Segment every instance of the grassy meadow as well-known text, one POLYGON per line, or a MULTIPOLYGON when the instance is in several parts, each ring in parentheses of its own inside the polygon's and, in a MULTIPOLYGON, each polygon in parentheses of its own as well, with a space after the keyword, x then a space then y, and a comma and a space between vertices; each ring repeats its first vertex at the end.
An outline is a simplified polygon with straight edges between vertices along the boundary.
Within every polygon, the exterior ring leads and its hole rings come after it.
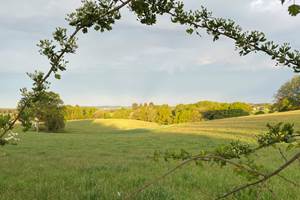
MULTIPOLYGON (((163 126, 153 123, 130 120, 93 120, 69 121, 64 133, 39 133, 29 132, 21 135, 21 141, 17 146, 8 145, 0 148, 0 200, 40 200, 47 199, 64 200, 68 199, 73 200, 106 200, 121 199, 127 193, 136 189, 154 178, 159 176, 179 163, 174 161, 168 162, 161 161, 155 162, 151 157, 155 150, 176 150, 185 149, 195 153, 201 150, 210 150, 221 144, 225 144, 238 139, 244 142, 254 143, 256 134, 263 132, 267 122, 273 123, 282 121, 295 123, 296 130, 300 130, 300 111, 270 114, 184 124, 163 126)), ((246 179, 238 176, 228 167, 221 169, 215 166, 207 165, 200 167, 191 164, 149 188, 135 198, 142 200, 210 200, 240 184, 246 183, 246 179)), ((270 193, 261 191, 257 193, 249 191, 227 199, 276 199, 295 200, 300 199, 300 188, 296 188, 278 178, 273 178, 271 189, 275 192, 276 198, 270 193)), ((265 150, 259 153, 260 163, 269 164, 269 170, 273 169, 285 162, 272 150, 265 150)), ((282 174, 300 184, 300 166, 294 164, 282 174)))

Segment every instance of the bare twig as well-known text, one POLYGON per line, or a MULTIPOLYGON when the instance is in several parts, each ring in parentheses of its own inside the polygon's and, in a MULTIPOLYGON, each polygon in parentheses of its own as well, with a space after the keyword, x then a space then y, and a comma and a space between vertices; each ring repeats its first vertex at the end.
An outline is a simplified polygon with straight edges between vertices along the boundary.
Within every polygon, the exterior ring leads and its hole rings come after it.
POLYGON ((153 180, 148 183, 147 183, 140 188, 128 194, 124 199, 125 200, 129 200, 133 199, 136 195, 142 192, 149 187, 156 183, 165 178, 174 172, 186 165, 193 161, 197 160, 197 157, 194 157, 187 160, 186 160, 180 164, 168 171, 166 173, 159 177, 153 180))
POLYGON ((283 150, 279 147, 277 148, 281 156, 286 163, 288 161, 286 157, 282 151, 283 150))

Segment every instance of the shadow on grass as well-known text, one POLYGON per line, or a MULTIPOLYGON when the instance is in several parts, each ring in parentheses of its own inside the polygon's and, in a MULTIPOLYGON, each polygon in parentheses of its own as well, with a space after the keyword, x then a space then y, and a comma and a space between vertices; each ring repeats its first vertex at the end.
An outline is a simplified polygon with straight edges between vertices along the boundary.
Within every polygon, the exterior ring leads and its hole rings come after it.
MULTIPOLYGON (((145 145, 143 148, 147 148, 155 150, 162 149, 174 149, 184 147, 191 149, 209 149, 219 144, 225 144, 235 140, 239 140, 242 142, 252 143, 253 138, 246 134, 240 133, 225 133, 221 132, 215 133, 205 132, 201 133, 201 129, 199 133, 184 131, 185 132, 177 131, 172 131, 168 130, 168 126, 157 126, 154 128, 141 128, 123 129, 115 125, 109 124, 111 125, 96 123, 92 120, 83 120, 81 121, 72 121, 68 122, 64 133, 60 133, 57 135, 73 135, 76 137, 82 137, 86 136, 91 138, 104 139, 105 137, 105 141, 111 140, 117 143, 122 143, 126 141, 126 145, 127 147, 132 145, 133 147, 145 145)), ((87 140, 89 138, 84 138, 87 140)))

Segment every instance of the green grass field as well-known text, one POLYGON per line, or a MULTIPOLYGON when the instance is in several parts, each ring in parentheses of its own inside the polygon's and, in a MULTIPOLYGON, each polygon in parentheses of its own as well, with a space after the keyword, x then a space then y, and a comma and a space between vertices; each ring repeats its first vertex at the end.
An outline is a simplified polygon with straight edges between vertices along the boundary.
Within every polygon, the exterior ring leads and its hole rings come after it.
MULTIPOLYGON (((253 144, 256 134, 263 132, 267 122, 273 123, 282 121, 295 123, 296 129, 300 130, 300 111, 284 113, 244 117, 197 123, 163 126, 152 123, 130 120, 98 120, 74 121, 68 122, 64 133, 37 133, 29 132, 21 135, 20 144, 15 146, 8 145, 0 148, 0 200, 33 200, 54 199, 69 200, 122 199, 123 195, 135 189, 177 165, 179 162, 155 162, 151 157, 155 150, 179 150, 183 148, 195 153, 204 150, 212 149, 220 144, 224 144, 236 139, 253 144)), ((230 168, 220 168, 208 165, 200 168, 192 164, 180 170, 141 193, 136 199, 163 200, 169 199, 180 200, 209 200, 231 189, 238 184, 242 184, 246 182, 245 178, 235 175, 230 168)), ((286 183, 278 178, 273 178, 271 187, 277 198, 266 192, 252 193, 244 193, 238 196, 229 198, 245 200, 250 199, 274 199, 295 200, 300 199, 300 189, 286 183)), ((259 162, 268 164, 270 171, 284 162, 273 150, 264 150, 259 154, 261 158, 259 162)), ((282 174, 300 184, 300 170, 299 165, 295 164, 282 174)))

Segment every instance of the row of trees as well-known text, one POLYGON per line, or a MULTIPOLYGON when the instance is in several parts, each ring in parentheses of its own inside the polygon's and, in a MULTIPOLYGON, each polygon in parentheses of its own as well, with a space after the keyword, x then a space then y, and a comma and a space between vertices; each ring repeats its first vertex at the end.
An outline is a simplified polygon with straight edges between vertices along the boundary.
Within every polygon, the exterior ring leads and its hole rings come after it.
POLYGON ((15 114, 16 113, 16 109, 2 108, 0 108, 0 114, 4 114, 2 115, 9 114, 15 114))
POLYGON ((188 122, 196 122, 204 120, 208 120, 225 118, 249 115, 252 110, 252 106, 246 103, 237 102, 233 103, 223 103, 207 101, 203 101, 193 104, 180 104, 174 107, 172 107, 166 104, 164 105, 155 105, 151 103, 140 104, 134 103, 131 108, 124 108, 112 111, 106 111, 103 115, 97 117, 104 118, 110 118, 133 119, 154 122, 161 124, 183 123, 188 122))
POLYGON ((249 104, 240 102, 230 103, 223 103, 208 101, 203 101, 193 104, 180 104, 174 107, 170 107, 169 105, 155 105, 151 103, 140 104, 134 103, 131 108, 122 108, 117 110, 109 111, 98 110, 94 115, 95 118, 109 118, 132 119, 154 122, 161 124, 183 123, 190 122, 196 122, 204 120, 210 120, 234 117, 245 116, 251 114, 264 114, 268 112, 282 112, 300 109, 300 76, 297 75, 282 85, 275 95, 274 104, 249 104))
POLYGON ((91 119, 96 117, 96 115, 95 115, 98 109, 94 107, 83 107, 76 105, 77 106, 66 105, 68 106, 64 106, 64 116, 66 120, 70 120, 85 119, 91 119))
MULTIPOLYGON (((263 105, 252 105, 245 103, 238 102, 232 103, 223 103, 208 101, 203 101, 193 104, 180 104, 174 107, 167 105, 155 105, 151 103, 140 104, 134 103, 131 108, 123 108, 115 110, 101 110, 94 107, 85 107, 64 105, 59 95, 53 92, 42 92, 38 100, 30 102, 31 105, 21 112, 20 121, 22 122, 26 129, 33 126, 38 130, 42 128, 48 131, 57 131, 62 130, 65 126, 65 120, 90 119, 99 118, 133 119, 158 123, 161 124, 167 124, 193 122, 198 122, 204 120, 210 120, 241 116, 245 116, 251 114, 264 114, 267 106, 270 113, 278 111, 280 112, 300 109, 300 76, 296 76, 281 86, 275 96, 275 103, 270 106, 269 104, 263 105)), ((0 113, 8 115, 12 115, 16 113, 16 110, 12 109, 0 109, 0 113)), ((23 106, 24 102, 21 100, 18 106, 18 112, 23 106)), ((24 91, 27 96, 32 95, 30 92, 24 91)))

